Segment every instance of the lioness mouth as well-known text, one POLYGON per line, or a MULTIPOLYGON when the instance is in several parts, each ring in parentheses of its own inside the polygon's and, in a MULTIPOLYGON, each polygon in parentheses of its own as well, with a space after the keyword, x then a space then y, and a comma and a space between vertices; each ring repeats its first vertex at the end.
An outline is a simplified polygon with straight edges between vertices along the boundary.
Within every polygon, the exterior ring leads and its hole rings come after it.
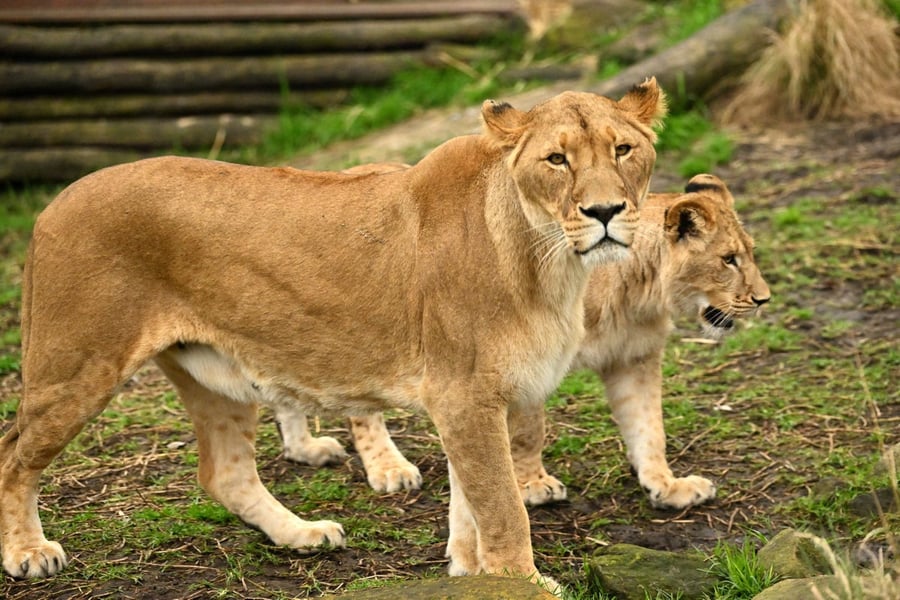
POLYGON ((715 327, 726 329, 731 329, 734 325, 734 320, 722 311, 712 306, 707 306, 702 313, 705 320, 715 327))
POLYGON ((576 254, 585 255, 598 248, 604 245, 611 244, 618 245, 627 248, 627 245, 611 237, 606 236, 590 247, 585 250, 575 250, 576 254))

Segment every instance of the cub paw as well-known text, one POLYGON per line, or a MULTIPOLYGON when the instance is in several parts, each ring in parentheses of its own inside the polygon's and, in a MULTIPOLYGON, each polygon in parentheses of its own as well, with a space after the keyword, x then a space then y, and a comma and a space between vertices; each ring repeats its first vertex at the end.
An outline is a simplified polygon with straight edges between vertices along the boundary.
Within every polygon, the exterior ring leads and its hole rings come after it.
POLYGON ((403 490, 416 490, 421 488, 422 482, 422 477, 418 468, 414 465, 405 460, 395 464, 378 466, 374 466, 368 469, 367 478, 370 485, 375 491, 391 493, 403 490))
POLYGON ((324 436, 308 439, 303 445, 285 446, 284 457, 291 461, 306 464, 317 467, 323 466, 327 464, 340 462, 346 459, 348 455, 339 441, 332 437, 324 436))
POLYGON ((304 554, 316 552, 330 548, 344 548, 346 544, 343 527, 339 523, 323 520, 321 521, 303 521, 294 527, 292 531, 281 531, 272 540, 275 544, 289 546, 304 554))
POLYGON ((519 486, 520 493, 526 506, 535 506, 558 501, 565 500, 567 496, 567 490, 565 485, 555 477, 545 474, 536 479, 533 479, 519 486))
POLYGON ((56 542, 46 540, 38 546, 20 550, 11 549, 7 551, 4 547, 3 556, 3 567, 13 578, 36 578, 53 576, 64 568, 67 564, 67 558, 60 544, 56 542))
POLYGON ((672 479, 668 485, 654 488, 646 485, 651 504, 656 508, 680 510, 693 506, 699 505, 713 498, 716 493, 716 487, 713 482, 705 478, 697 476, 688 476, 688 477, 672 479))

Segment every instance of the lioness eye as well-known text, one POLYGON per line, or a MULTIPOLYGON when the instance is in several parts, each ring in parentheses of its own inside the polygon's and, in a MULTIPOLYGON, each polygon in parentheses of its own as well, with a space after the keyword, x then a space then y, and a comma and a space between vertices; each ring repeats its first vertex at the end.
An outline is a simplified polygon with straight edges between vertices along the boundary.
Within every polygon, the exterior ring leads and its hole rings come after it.
POLYGON ((617 157, 621 157, 627 155, 632 150, 632 146, 627 144, 621 144, 616 146, 615 151, 617 157))
POLYGON ((737 266, 736 254, 730 254, 722 258, 724 262, 727 265, 737 266))
POLYGON ((564 154, 558 153, 552 153, 546 158, 550 163, 554 165, 563 165, 567 163, 567 160, 564 154))

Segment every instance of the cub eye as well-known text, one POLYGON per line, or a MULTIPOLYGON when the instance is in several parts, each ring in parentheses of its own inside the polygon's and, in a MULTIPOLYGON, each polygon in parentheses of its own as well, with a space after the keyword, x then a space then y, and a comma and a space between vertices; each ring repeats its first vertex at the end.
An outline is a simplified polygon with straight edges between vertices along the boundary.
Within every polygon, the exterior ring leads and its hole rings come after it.
POLYGON ((615 147, 616 157, 622 157, 630 153, 632 149, 632 146, 628 144, 620 144, 615 147))
POLYGON ((564 154, 560 153, 553 153, 548 156, 546 160, 552 164, 557 166, 566 164, 567 160, 564 154))
POLYGON ((737 266, 736 254, 730 254, 723 257, 723 261, 726 265, 737 266))

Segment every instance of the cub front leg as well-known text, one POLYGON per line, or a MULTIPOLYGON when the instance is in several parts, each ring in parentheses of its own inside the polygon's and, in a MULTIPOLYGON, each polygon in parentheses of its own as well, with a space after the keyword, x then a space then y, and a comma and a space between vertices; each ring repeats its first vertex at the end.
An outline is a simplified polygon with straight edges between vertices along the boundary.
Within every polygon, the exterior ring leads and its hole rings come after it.
POLYGON ((701 504, 715 496, 716 486, 709 480, 700 476, 674 477, 665 455, 666 442, 663 422, 661 388, 661 352, 643 360, 607 369, 600 374, 605 384, 607 397, 614 419, 617 423, 626 445, 628 459, 636 471, 642 488, 646 491, 653 506, 658 508, 681 509, 701 504))
POLYGON ((526 506, 534 506, 567 499, 567 492, 565 485, 556 478, 548 474, 542 463, 541 453, 544 446, 545 432, 545 417, 544 406, 538 402, 516 409, 510 408, 508 418, 511 452, 520 493, 526 506))
POLYGON ((347 453, 338 440, 329 436, 313 437, 309 432, 307 416, 298 406, 278 404, 273 407, 275 418, 282 440, 285 458, 292 461, 317 467, 332 463, 340 462, 347 458, 347 453))
POLYGON ((176 386, 194 425, 197 436, 199 459, 199 481, 208 494, 245 522, 259 529, 276 544, 289 546, 303 552, 319 551, 324 547, 345 547, 344 531, 340 524, 330 521, 307 522, 293 514, 268 492, 259 479, 255 459, 255 435, 257 423, 257 405, 234 401, 209 390, 198 383, 172 360, 162 355, 156 361, 176 386))

